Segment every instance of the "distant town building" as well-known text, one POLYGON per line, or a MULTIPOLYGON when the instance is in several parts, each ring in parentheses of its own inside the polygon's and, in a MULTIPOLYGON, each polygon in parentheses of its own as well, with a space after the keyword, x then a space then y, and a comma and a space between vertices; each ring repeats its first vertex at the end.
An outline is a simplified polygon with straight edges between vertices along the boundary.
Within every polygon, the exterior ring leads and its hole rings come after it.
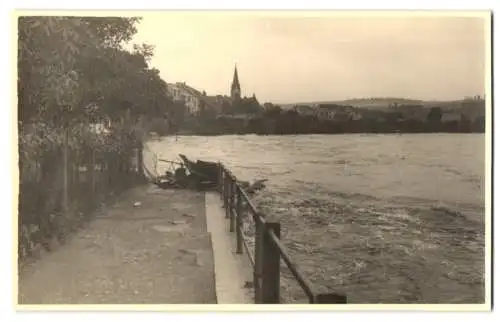
POLYGON ((363 117, 362 113, 354 109, 350 111, 349 111, 351 119, 355 121, 361 120, 363 117))
POLYGON ((232 84, 231 85, 230 94, 233 101, 237 101, 237 100, 241 99, 241 89, 238 76, 237 67, 235 66, 232 84))
POLYGON ((254 114, 262 109, 256 97, 255 93, 250 97, 242 97, 241 85, 240 85, 237 67, 235 66, 232 83, 231 83, 229 95, 217 95, 213 96, 207 95, 205 91, 201 92, 183 83, 178 82, 176 83, 167 84, 167 90, 171 97, 176 101, 180 101, 184 103, 188 110, 188 114, 193 115, 199 115, 202 109, 208 109, 217 115, 220 114, 254 114))
POLYGON ((461 114, 463 114, 465 118, 471 121, 474 121, 480 118, 484 118, 486 113, 486 107, 485 100, 483 99, 478 95, 472 100, 464 100, 461 104, 460 108, 459 109, 461 114))
POLYGON ((332 120, 339 121, 358 120, 362 119, 363 115, 358 109, 351 106, 347 106, 335 104, 320 104, 315 108, 318 119, 327 120, 334 121, 332 120))
POLYGON ((428 112, 429 114, 429 109, 424 108, 424 106, 420 105, 413 105, 411 104, 407 105, 401 104, 403 105, 394 105, 391 110, 400 113, 403 120, 409 121, 409 120, 425 122, 427 120, 428 112))
POLYGON ((216 109, 220 111, 222 114, 241 115, 239 114, 250 115, 255 114, 261 111, 262 109, 256 97, 255 93, 250 97, 242 97, 242 92, 238 74, 237 66, 235 66, 232 82, 230 88, 230 96, 219 96, 216 102, 220 105, 216 109))
POLYGON ((216 115, 221 114, 223 110, 224 102, 225 101, 227 106, 227 104, 231 105, 229 100, 225 100, 223 96, 221 95, 217 95, 215 96, 204 96, 202 99, 202 108, 208 109, 216 115))
POLYGON ((201 105, 201 98, 203 97, 203 93, 189 86, 184 83, 179 82, 175 83, 167 84, 167 91, 172 97, 174 101, 180 101, 184 103, 187 109, 188 114, 192 115, 196 115, 199 113, 201 105))
POLYGON ((316 114, 319 119, 326 120, 334 120, 335 116, 342 108, 342 106, 335 104, 319 104, 317 108, 317 112, 316 114))
POLYGON ((263 108, 265 109, 269 109, 274 107, 275 105, 270 102, 267 102, 263 104, 263 108))
POLYGON ((293 110, 302 116, 315 116, 317 112, 316 109, 308 105, 295 105, 293 108, 293 110))

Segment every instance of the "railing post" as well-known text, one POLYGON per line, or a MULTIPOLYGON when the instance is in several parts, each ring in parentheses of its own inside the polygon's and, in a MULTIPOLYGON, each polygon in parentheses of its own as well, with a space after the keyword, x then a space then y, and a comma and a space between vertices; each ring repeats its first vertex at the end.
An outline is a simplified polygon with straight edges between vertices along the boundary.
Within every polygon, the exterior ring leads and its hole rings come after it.
POLYGON ((219 162, 218 165, 218 188, 220 195, 221 202, 223 199, 223 193, 224 189, 223 184, 223 170, 222 163, 219 162))
MULTIPOLYGON (((224 210, 228 209, 227 208, 227 204, 228 186, 228 179, 227 172, 224 172, 223 183, 223 202, 224 210)), ((226 214, 227 216, 227 211, 226 214)))
POLYGON ((69 203, 69 178, 68 171, 69 173, 68 150, 68 136, 69 136, 67 127, 66 129, 65 127, 64 134, 64 140, 62 157, 63 161, 63 165, 62 169, 63 173, 63 180, 62 184, 63 188, 62 195, 62 208, 64 215, 66 215, 68 211, 69 203))
POLYGON ((347 297, 344 295, 339 294, 335 293, 325 293, 321 294, 318 294, 314 296, 314 304, 346 304, 347 302, 347 297))
POLYGON ((230 227, 230 232, 234 232, 235 230, 235 221, 236 219, 233 211, 234 207, 234 201, 235 187, 235 183, 231 178, 230 191, 229 207, 230 227))
POLYGON ((263 263, 262 255, 263 251, 262 250, 263 244, 264 226, 260 218, 262 218, 258 215, 254 215, 255 221, 255 232, 254 239, 255 237, 254 254, 254 261, 255 259, 253 275, 254 295, 254 300, 255 304, 262 304, 261 288, 262 289, 261 285, 262 269, 262 261, 263 263))
POLYGON ((270 222, 265 223, 263 238, 263 242, 262 283, 262 304, 280 304, 280 261, 281 257, 279 249, 270 235, 274 233, 279 240, 280 236, 280 223, 270 222))
POLYGON ((218 191, 220 195, 222 191, 221 186, 221 165, 219 161, 217 164, 217 191, 218 191))
POLYGON ((231 178, 229 174, 230 173, 226 173, 226 199, 225 206, 226 216, 224 217, 229 218, 230 216, 230 205, 231 187, 231 178))
POLYGON ((236 248, 237 248, 236 252, 237 254, 241 254, 243 253, 242 244, 243 240, 242 227, 242 195, 240 190, 238 186, 236 186, 237 199, 236 204, 236 243, 237 241, 236 248))
POLYGON ((138 163, 137 166, 137 171, 139 179, 142 182, 147 182, 147 180, 144 169, 144 154, 143 156, 144 150, 143 144, 141 141, 137 150, 138 155, 137 156, 138 163))
POLYGON ((89 180, 90 185, 90 189, 91 209, 92 209, 92 211, 96 204, 96 175, 95 171, 96 163, 96 158, 95 151, 92 147, 90 150, 90 161, 88 167, 87 172, 90 176, 89 180))

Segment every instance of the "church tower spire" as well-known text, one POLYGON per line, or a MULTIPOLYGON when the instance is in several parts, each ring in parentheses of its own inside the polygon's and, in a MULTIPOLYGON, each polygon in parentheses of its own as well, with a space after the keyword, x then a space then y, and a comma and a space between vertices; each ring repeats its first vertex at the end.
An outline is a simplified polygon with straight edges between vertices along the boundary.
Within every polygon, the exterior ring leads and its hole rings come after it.
POLYGON ((235 63, 235 66, 232 84, 231 85, 231 96, 233 99, 237 99, 241 98, 241 90, 239 81, 238 76, 237 67, 235 63))

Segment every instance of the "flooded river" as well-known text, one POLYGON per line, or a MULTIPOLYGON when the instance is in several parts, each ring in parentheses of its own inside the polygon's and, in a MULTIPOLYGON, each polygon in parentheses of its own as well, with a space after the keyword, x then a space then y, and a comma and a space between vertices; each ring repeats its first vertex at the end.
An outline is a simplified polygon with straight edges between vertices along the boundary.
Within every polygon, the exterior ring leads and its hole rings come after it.
MULTIPOLYGON (((180 152, 192 159, 222 161, 242 180, 268 179, 267 188, 254 197, 256 204, 266 213, 282 223, 282 238, 303 271, 319 291, 338 291, 347 294, 349 303, 484 303, 484 248, 485 188, 484 134, 422 134, 400 135, 344 135, 259 136, 254 135, 201 137, 195 136, 169 137, 149 142, 147 150, 165 159, 174 160, 180 152)), ((306 298, 289 273, 283 269, 283 301, 288 302, 306 302, 306 298)), ((168 164, 158 163, 158 172, 168 170, 168 164)), ((146 160, 152 169, 151 159, 146 156, 146 160)))

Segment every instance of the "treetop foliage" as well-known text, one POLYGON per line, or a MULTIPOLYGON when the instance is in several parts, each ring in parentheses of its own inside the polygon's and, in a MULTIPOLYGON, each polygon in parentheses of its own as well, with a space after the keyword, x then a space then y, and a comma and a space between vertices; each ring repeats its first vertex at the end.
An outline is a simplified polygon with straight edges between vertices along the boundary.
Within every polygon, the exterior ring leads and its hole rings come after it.
POLYGON ((172 106, 166 90, 166 83, 161 78, 157 69, 147 66, 154 53, 154 47, 147 44, 134 45, 132 50, 125 49, 125 45, 130 42, 137 31, 137 25, 141 19, 137 17, 73 17, 51 16, 23 16, 18 19, 18 116, 20 123, 20 144, 29 149, 53 147, 61 144, 63 129, 72 127, 70 134, 74 139, 72 144, 77 145, 79 138, 86 138, 89 126, 98 116, 116 120, 128 109, 132 110, 132 115, 164 115, 172 106), (27 129, 22 127, 31 123, 30 131, 38 135, 28 135, 27 129), (90 109, 89 105, 100 107, 90 109))

